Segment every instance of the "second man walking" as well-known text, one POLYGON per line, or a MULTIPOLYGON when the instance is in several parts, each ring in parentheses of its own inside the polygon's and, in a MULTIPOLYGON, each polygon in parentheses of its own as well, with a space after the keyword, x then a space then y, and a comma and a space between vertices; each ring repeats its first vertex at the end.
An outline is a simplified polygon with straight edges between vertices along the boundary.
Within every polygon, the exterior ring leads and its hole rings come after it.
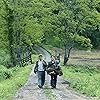
POLYGON ((45 82, 45 73, 47 65, 46 61, 44 60, 43 59, 43 55, 41 53, 39 56, 39 59, 36 63, 34 70, 35 74, 36 72, 38 76, 38 86, 39 88, 43 88, 43 86, 45 82))

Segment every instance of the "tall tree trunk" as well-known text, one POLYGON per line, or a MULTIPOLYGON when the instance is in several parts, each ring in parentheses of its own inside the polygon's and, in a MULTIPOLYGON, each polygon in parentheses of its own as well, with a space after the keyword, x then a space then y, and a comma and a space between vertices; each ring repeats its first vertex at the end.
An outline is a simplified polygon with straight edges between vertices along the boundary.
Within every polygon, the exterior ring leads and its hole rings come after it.
POLYGON ((13 10, 11 10, 6 2, 6 1, 3 0, 6 10, 7 15, 5 19, 6 19, 8 32, 8 38, 9 44, 10 58, 12 65, 13 66, 15 66, 15 58, 13 50, 14 39, 13 32, 14 32, 13 29, 13 20, 14 22, 13 10))
POLYGON ((7 24, 6 25, 7 29, 6 33, 7 32, 8 39, 9 45, 8 43, 10 57, 10 63, 11 61, 10 67, 13 66, 17 65, 15 63, 15 58, 13 46, 14 46, 14 36, 13 23, 14 21, 13 10, 9 8, 8 4, 7 4, 6 0, 3 0, 3 1, 5 8, 6 14, 5 19, 7 24))
POLYGON ((64 47, 65 47, 64 59, 64 64, 65 66, 68 60, 67 55, 67 46, 66 43, 64 47))
POLYGON ((66 44, 65 46, 65 50, 64 59, 64 65, 66 65, 69 59, 71 51, 73 47, 72 46, 69 48, 68 49, 66 44))

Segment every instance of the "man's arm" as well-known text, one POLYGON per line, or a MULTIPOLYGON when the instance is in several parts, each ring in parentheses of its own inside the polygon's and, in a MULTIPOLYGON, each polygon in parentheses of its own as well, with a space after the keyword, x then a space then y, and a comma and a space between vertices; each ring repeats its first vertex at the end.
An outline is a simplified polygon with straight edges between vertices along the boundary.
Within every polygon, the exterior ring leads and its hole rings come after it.
POLYGON ((51 62, 48 62, 48 68, 51 67, 51 62))
POLYGON ((38 70, 38 60, 35 65, 34 71, 35 75, 38 70))

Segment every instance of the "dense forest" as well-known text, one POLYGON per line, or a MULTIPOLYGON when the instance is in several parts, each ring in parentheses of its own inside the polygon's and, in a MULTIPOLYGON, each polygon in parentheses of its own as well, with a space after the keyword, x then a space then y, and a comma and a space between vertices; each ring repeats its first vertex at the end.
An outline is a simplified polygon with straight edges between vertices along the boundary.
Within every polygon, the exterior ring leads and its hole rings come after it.
POLYGON ((4 64, 10 61, 14 63, 13 60, 15 55, 13 51, 17 52, 17 55, 20 51, 19 49, 25 46, 31 47, 35 44, 39 44, 43 43, 44 44, 48 44, 59 47, 63 47, 66 46, 66 48, 74 47, 80 49, 87 49, 91 50, 92 48, 96 49, 100 48, 100 1, 98 0, 0 0, 0 64, 4 64))

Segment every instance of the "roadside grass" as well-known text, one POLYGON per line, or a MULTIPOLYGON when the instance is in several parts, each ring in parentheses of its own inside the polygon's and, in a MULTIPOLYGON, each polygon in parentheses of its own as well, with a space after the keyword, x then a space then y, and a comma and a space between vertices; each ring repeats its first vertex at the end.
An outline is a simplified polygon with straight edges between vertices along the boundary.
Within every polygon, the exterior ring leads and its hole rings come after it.
MULTIPOLYGON (((30 65, 23 67, 16 67, 8 69, 5 67, 0 65, 0 100, 12 100, 16 93, 19 88, 21 87, 27 82, 28 78, 33 66, 31 65, 30 65)), ((37 60, 37 55, 32 55, 33 63, 37 60)))
POLYGON ((79 65, 70 65, 66 66, 62 67, 62 68, 64 75, 63 77, 69 81, 70 83, 70 87, 71 87, 77 91, 82 93, 83 94, 87 95, 88 96, 96 97, 100 97, 100 69, 98 69, 94 67, 87 67, 79 65))
MULTIPOLYGON (((71 52, 70 58, 68 62, 68 65, 67 66, 63 66, 62 68, 64 75, 63 74, 64 79, 67 79, 70 83, 70 87, 79 92, 80 92, 85 95, 95 97, 99 97, 100 100, 100 60, 95 60, 91 60, 91 58, 95 58, 95 59, 99 58, 100 59, 100 52, 99 50, 95 50, 89 51, 81 50, 73 49, 71 52), (84 60, 84 58, 88 58, 90 60, 84 60), (79 59, 76 59, 77 58, 79 59)), ((54 47, 46 45, 44 45, 45 48, 55 54, 54 51, 55 53, 54 49, 55 51, 54 47)), ((59 48, 56 48, 56 51, 62 51, 60 52, 61 54, 61 62, 63 62, 64 50, 59 48)))
MULTIPOLYGON (((26 67, 19 67, 15 69, 17 71, 15 73, 14 71, 14 76, 8 79, 4 80, 0 82, 0 100, 12 100, 12 98, 16 93, 19 88, 25 84, 28 78, 29 74, 31 71, 32 67, 28 66, 26 67)), ((10 69, 13 70, 14 70, 14 69, 10 69)))
POLYGON ((55 94, 54 96, 52 92, 53 91, 49 88, 48 87, 48 86, 45 86, 44 92, 45 94, 49 99, 50 100, 56 100, 55 94))
POLYGON ((74 49, 71 51, 71 57, 77 57, 90 58, 100 58, 100 50, 96 50, 92 49, 91 51, 80 50, 74 49))
MULTIPOLYGON (((74 48, 71 50, 70 57, 70 58, 74 59, 85 58, 94 58, 97 59, 95 58, 100 58, 100 50, 96 50, 92 49, 91 51, 89 50, 79 50, 74 48)), ((50 52, 54 54, 56 53, 60 53, 62 57, 63 55, 64 57, 64 47, 60 48, 56 47, 54 47, 51 45, 47 45, 41 44, 41 46, 48 50, 50 52)))
POLYGON ((79 50, 72 50, 69 61, 68 60, 68 64, 74 64, 78 65, 91 66, 89 67, 94 66, 100 68, 100 51, 98 50, 94 50, 87 52, 89 51, 79 50), (93 61, 93 59, 94 59, 94 60, 93 61))

